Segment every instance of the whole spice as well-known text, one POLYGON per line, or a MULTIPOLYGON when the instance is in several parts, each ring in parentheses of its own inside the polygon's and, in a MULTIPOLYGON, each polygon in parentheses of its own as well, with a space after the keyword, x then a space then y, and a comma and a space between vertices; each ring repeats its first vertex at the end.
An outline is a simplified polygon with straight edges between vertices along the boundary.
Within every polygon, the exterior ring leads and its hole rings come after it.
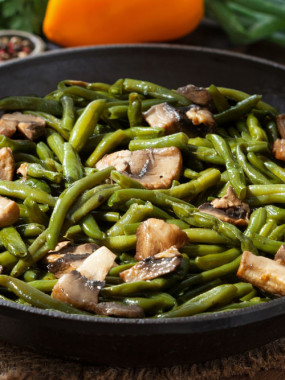
POLYGON ((33 43, 29 40, 25 38, 22 38, 18 36, 2 36, 4 37, 0 37, 0 62, 16 58, 23 58, 27 56, 31 53, 34 48, 34 47, 33 43))

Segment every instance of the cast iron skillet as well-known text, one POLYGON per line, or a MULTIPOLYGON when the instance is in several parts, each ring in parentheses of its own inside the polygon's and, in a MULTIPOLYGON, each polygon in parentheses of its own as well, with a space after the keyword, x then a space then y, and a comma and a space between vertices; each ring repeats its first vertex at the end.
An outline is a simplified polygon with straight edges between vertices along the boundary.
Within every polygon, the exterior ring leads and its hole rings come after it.
MULTIPOLYGON (((130 320, 67 315, 57 312, 34 309, 0 300, 0 340, 35 349, 39 352, 43 352, 70 358, 76 358, 96 364, 118 366, 170 366, 175 364, 199 362, 225 356, 259 346, 280 337, 285 334, 285 298, 281 298, 265 304, 247 309, 218 314, 163 320, 150 319, 146 320, 130 320)), ((207 86, 213 83, 220 86, 228 86, 252 93, 264 94, 264 99, 281 110, 285 111, 285 67, 261 59, 209 49, 179 46, 153 45, 137 45, 82 48, 57 51, 21 61, 7 63, 0 67, 0 96, 37 94, 43 95, 53 90, 59 81, 65 79, 76 79, 90 81, 112 82, 121 77, 130 77, 148 80, 173 88, 191 83, 201 86, 207 86)))

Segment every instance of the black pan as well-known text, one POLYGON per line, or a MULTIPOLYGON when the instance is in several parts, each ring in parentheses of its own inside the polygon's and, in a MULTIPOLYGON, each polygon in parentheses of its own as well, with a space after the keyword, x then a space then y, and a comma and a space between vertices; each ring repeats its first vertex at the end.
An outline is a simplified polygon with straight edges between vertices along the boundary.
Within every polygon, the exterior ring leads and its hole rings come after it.
MULTIPOLYGON (((63 315, 57 312, 34 309, 0 300, 0 340, 63 357, 76 358, 96 364, 118 366, 170 366, 175 364, 199 362, 241 352, 261 345, 285 335, 285 298, 281 298, 265 304, 247 309, 218 314, 167 320, 132 320, 63 315)), ((132 46, 121 46, 75 49, 57 51, 21 61, 8 63, 0 67, 0 96, 36 94, 43 95, 54 89, 58 81, 65 79, 78 79, 88 81, 112 82, 121 77, 130 77, 148 80, 173 88, 189 83, 204 86, 214 83, 220 86, 233 87, 247 92, 264 94, 264 99, 281 110, 285 111, 285 67, 261 59, 209 49, 162 45, 146 45, 132 46)))

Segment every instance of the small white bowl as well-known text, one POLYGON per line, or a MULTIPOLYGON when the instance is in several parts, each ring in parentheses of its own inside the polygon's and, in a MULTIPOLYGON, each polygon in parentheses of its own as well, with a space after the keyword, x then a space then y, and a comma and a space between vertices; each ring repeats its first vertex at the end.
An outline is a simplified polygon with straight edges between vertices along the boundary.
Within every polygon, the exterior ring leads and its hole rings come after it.
MULTIPOLYGON (((45 51, 46 45, 44 41, 39 37, 31 33, 24 31, 8 29, 9 30, 0 30, 0 38, 3 37, 10 37, 14 36, 22 38, 27 39, 31 42, 34 47, 32 51, 27 55, 30 56, 34 56, 41 53, 45 51)), ((17 59, 17 57, 13 58, 10 59, 12 60, 17 59)), ((9 60, 5 61, 2 62, 4 62, 11 61, 9 60)), ((22 59, 24 58, 19 58, 22 59)))

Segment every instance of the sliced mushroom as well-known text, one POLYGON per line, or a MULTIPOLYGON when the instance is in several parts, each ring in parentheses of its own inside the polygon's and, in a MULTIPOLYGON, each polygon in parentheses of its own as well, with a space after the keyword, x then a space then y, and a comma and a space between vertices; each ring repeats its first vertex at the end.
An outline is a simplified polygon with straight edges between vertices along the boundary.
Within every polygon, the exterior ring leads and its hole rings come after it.
POLYGON ((10 226, 11 225, 18 221, 20 215, 20 211, 19 207, 16 202, 4 197, 0 196, 0 227, 10 226))
POLYGON ((24 162, 25 163, 22 163, 19 167, 16 172, 17 174, 21 174, 23 178, 24 182, 25 181, 27 180, 28 172, 28 163, 24 162))
POLYGON ((276 116, 276 122, 279 133, 282 139, 285 139, 285 114, 278 114, 280 115, 276 116))
POLYGON ((198 126, 203 125, 210 128, 208 129, 211 130, 207 133, 211 133, 211 131, 213 131, 216 124, 212 113, 207 109, 201 108, 197 106, 195 106, 191 108, 186 112, 186 115, 192 122, 194 126, 198 126))
POLYGON ((208 133, 214 133, 215 122, 211 113, 209 110, 201 108, 198 106, 181 107, 175 108, 166 103, 156 105, 152 106, 149 110, 143 113, 143 116, 150 126, 163 128, 165 130, 165 134, 170 134, 182 131, 191 137, 204 136, 208 133))
POLYGON ((54 274, 56 278, 60 278, 65 274, 77 269, 83 262, 83 261, 99 248, 99 246, 95 244, 90 243, 74 246, 67 245, 68 242, 61 242, 65 244, 60 247, 56 247, 54 251, 50 251, 48 256, 46 257, 44 261, 47 265, 48 271, 54 274))
POLYGON ((5 180, 12 181, 13 179, 15 168, 15 163, 12 151, 10 148, 4 147, 0 149, 0 180, 5 180))
POLYGON ((116 257, 109 249, 103 246, 95 251, 88 257, 84 261, 77 269, 69 273, 63 275, 58 281, 53 289, 52 296, 57 299, 81 309, 84 309, 96 313, 96 306, 98 302, 98 296, 100 291, 104 285, 104 281, 107 274, 113 265, 116 257))
POLYGON ((285 265, 285 245, 281 245, 281 246, 277 252, 274 257, 274 262, 275 260, 278 264, 285 265))
POLYGON ((182 167, 182 156, 180 150, 175 147, 169 147, 167 148, 148 149, 142 150, 132 151, 125 150, 116 152, 105 156, 96 164, 96 168, 100 170, 104 169, 110 166, 114 166, 119 171, 125 174, 139 182, 147 189, 156 189, 169 188, 173 180, 179 179, 182 167))
POLYGON ((207 106, 211 105, 212 101, 212 97, 207 89, 202 87, 198 87, 192 84, 188 84, 188 85, 181 87, 178 88, 177 91, 180 94, 184 96, 188 99, 193 103, 202 106, 207 106))
POLYGON ((10 114, 3 114, 0 120, 0 134, 10 138, 10 137, 14 135, 16 131, 17 123, 15 120, 10 120, 9 118, 10 114))
POLYGON ((127 305, 120 302, 101 302, 96 305, 95 309, 95 313, 100 315, 113 316, 129 318, 143 318, 144 316, 144 312, 142 308, 140 306, 136 305, 127 305))
POLYGON ((120 276, 125 282, 144 281, 153 279, 172 272, 180 265, 182 256, 175 247, 171 247, 171 248, 154 256, 150 256, 139 262, 132 267, 120 273, 120 276))
POLYGON ((273 146, 272 151, 276 159, 280 160, 285 161, 285 139, 276 139, 274 142, 273 146))
POLYGON ((168 249, 173 246, 178 249, 184 246, 188 241, 188 235, 177 226, 173 224, 169 224, 162 220, 153 218, 150 218, 145 221, 141 223, 137 230, 136 237, 137 235, 136 253, 135 258, 139 261, 144 259, 148 257, 164 251, 168 249))
POLYGON ((237 226, 247 226, 249 219, 250 209, 248 204, 241 201, 236 195, 232 187, 229 185, 226 195, 219 199, 219 197, 211 202, 205 203, 198 207, 199 211, 212 215, 223 221, 233 224, 237 226))
POLYGON ((8 122, 8 124, 13 125, 10 123, 16 123, 16 126, 19 131, 23 134, 30 140, 34 140, 38 138, 44 134, 45 130, 45 125, 46 125, 45 121, 41 118, 40 117, 29 114, 25 114, 18 112, 14 112, 16 113, 7 114, 3 115, 2 118, 5 122, 8 122))
POLYGON ((249 251, 245 251, 242 255, 241 263, 238 269, 237 275, 244 280, 261 289, 266 292, 281 296, 285 296, 285 266, 280 264, 275 261, 265 257, 255 255, 249 251))

